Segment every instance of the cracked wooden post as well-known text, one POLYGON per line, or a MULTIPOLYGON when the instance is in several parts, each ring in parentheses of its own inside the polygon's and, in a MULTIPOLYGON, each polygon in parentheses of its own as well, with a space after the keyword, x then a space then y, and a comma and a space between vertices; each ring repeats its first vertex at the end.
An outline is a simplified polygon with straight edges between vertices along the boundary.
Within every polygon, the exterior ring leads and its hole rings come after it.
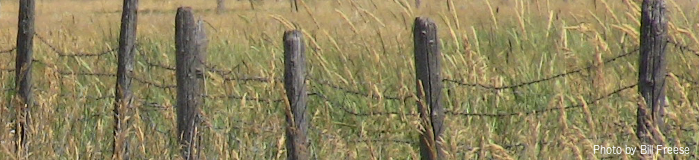
POLYGON ((303 34, 297 30, 287 31, 283 35, 284 43, 284 61, 285 65, 284 76, 284 85, 288 101, 288 105, 286 105, 286 116, 287 126, 286 133, 287 139, 286 143, 287 151, 287 159, 292 160, 305 160, 309 159, 309 143, 307 137, 308 124, 307 101, 307 90, 305 84, 305 65, 305 48, 303 40, 303 34))
MULTIPOLYGON (((663 145, 664 141, 663 133, 664 129, 663 116, 664 118, 665 96, 665 78, 667 73, 665 56, 667 33, 667 20, 664 0, 643 0, 642 4, 641 23, 640 33, 641 37, 640 41, 639 86, 639 91, 643 98, 643 102, 639 102, 637 114, 637 136, 641 142, 641 145, 663 145)), ((642 157, 652 159, 654 155, 642 155, 642 157)))
POLYGON ((130 115, 129 109, 132 108, 133 97, 133 93, 131 90, 132 74, 134 66, 134 57, 137 26, 137 12, 138 0, 124 0, 123 5, 118 53, 117 75, 117 79, 115 95, 114 118, 115 123, 114 130, 113 153, 113 159, 130 159, 127 156, 128 143, 126 130, 126 117, 130 115))
POLYGON ((414 50, 417 88, 418 104, 418 110, 420 113, 421 122, 423 130, 420 136, 420 151, 422 159, 430 160, 441 159, 445 158, 441 145, 442 142, 441 135, 444 130, 443 122, 444 118, 444 110, 441 103, 442 91, 442 86, 440 72, 440 61, 441 56, 440 47, 440 43, 437 34, 437 28, 433 21, 428 18, 416 17, 413 30, 414 38, 414 50))
POLYGON ((204 65, 206 58, 206 49, 208 42, 203 26, 203 21, 195 21, 190 7, 179 7, 176 16, 175 34, 176 48, 176 66, 177 88, 177 116, 178 136, 182 149, 184 159, 198 159, 199 150, 197 150, 199 146, 197 130, 199 121, 199 109, 204 103, 203 95, 204 87, 204 78, 206 70, 204 65))
POLYGON ((17 151, 26 150, 27 132, 29 120, 29 108, 33 105, 32 90, 32 72, 33 50, 33 40, 35 32, 34 28, 35 18, 35 0, 20 0, 19 3, 18 28, 16 47, 15 80, 15 91, 19 102, 15 104, 17 117, 15 129, 16 133, 16 147, 17 151))

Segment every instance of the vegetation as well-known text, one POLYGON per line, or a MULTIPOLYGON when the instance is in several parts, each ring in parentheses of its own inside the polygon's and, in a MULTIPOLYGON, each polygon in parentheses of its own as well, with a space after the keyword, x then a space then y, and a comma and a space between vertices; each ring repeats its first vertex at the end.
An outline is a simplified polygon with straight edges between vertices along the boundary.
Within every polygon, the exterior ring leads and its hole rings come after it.
MULTIPOLYGON (((420 124, 413 96, 416 90, 413 59, 412 24, 416 16, 428 16, 437 23, 441 39, 443 78, 465 83, 504 86, 520 84, 583 68, 580 72, 512 89, 495 90, 444 82, 444 101, 446 110, 456 113, 518 113, 553 108, 549 111, 508 116, 468 116, 448 114, 445 121, 444 144, 448 159, 557 159, 634 158, 638 155, 605 155, 593 153, 593 146, 637 146, 639 142, 635 135, 636 111, 640 98, 637 88, 623 89, 638 82, 638 57, 640 0, 609 1, 605 0, 579 1, 550 0, 542 1, 512 0, 433 1, 424 1, 419 9, 409 0, 299 1, 299 12, 293 12, 288 1, 226 1, 227 11, 216 15, 216 1, 141 0, 139 6, 136 75, 141 81, 135 82, 136 105, 129 119, 129 155, 137 159, 179 158, 175 119, 175 89, 167 86, 175 84, 174 72, 161 66, 174 66, 174 19, 177 6, 190 6, 195 9, 195 15, 206 21, 209 38, 208 63, 218 70, 207 74, 206 89, 207 96, 202 115, 202 150, 204 159, 282 159, 286 156, 284 130, 284 104, 274 100, 283 98, 282 34, 287 29, 302 28, 308 47, 309 91, 323 96, 310 96, 309 103, 311 119, 310 137, 312 154, 320 159, 417 159, 419 155, 418 139, 420 124), (605 64, 604 61, 626 53, 633 53, 605 64), (400 113, 358 116, 351 113, 400 113), (389 97, 406 98, 396 101, 389 97), (564 109, 577 104, 581 107, 564 109)), ((31 121, 28 133, 28 154, 17 155, 13 150, 15 110, 12 106, 14 79, 14 54, 0 54, 1 105, 0 112, 0 157, 39 159, 104 159, 112 157, 113 101, 116 67, 116 52, 110 52, 101 56, 61 56, 57 53, 98 53, 116 48, 118 43, 121 0, 43 0, 37 2, 34 79, 36 105, 31 108, 31 121)), ((669 33, 668 57, 667 110, 666 124, 671 126, 666 135, 668 146, 690 147, 691 155, 677 155, 678 159, 696 157, 699 152, 699 74, 699 54, 690 50, 699 48, 699 5, 696 1, 666 0, 670 18, 669 33), (681 50, 675 44, 689 48, 681 50)), ((16 42, 18 1, 3 1, 0 16, 0 50, 12 48, 16 42)))

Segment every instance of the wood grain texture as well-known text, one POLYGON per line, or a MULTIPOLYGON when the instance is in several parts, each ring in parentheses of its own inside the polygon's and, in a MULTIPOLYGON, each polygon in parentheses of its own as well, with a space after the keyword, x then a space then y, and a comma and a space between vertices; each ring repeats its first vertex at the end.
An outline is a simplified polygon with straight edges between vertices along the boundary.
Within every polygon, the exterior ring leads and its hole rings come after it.
POLYGON ((288 139, 287 142, 287 159, 294 160, 305 160, 309 159, 309 143, 307 137, 308 124, 307 101, 307 91, 305 83, 306 70, 306 65, 305 48, 303 40, 303 34, 297 30, 287 31, 283 35, 284 43, 284 62, 285 66, 284 73, 284 86, 288 100, 287 119, 287 125, 286 135, 288 139))
POLYGON ((128 147, 126 138, 129 134, 125 132, 126 125, 125 118, 131 114, 127 111, 133 107, 133 93, 131 89, 131 85, 134 66, 135 45, 137 29, 137 16, 138 0, 124 0, 123 2, 121 24, 120 31, 117 66, 117 79, 115 93, 115 99, 114 114, 115 124, 114 128, 113 157, 115 159, 129 159, 126 154, 128 147))
POLYGON ((414 49, 417 89, 417 95, 419 99, 418 108, 424 131, 420 136, 420 150, 422 159, 434 160, 435 159, 444 159, 444 154, 441 148, 441 135, 444 130, 444 109, 441 102, 442 94, 442 80, 440 74, 441 49, 437 33, 437 28, 434 22, 428 18, 416 17, 413 30, 414 40, 414 49))
POLYGON ((176 55, 177 99, 177 118, 178 134, 181 145, 183 146, 182 151, 185 159, 198 159, 198 138, 197 131, 199 119, 199 109, 204 103, 203 99, 205 68, 206 50, 208 41, 201 21, 195 21, 191 8, 187 7, 180 7, 177 11, 175 27, 176 55))

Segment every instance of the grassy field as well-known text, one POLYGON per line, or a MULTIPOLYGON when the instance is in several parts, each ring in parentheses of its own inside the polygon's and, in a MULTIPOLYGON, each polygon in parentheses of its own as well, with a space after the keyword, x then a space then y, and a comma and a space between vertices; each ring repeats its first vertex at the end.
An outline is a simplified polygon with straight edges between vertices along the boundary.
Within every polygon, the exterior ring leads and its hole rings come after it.
MULTIPOLYGON (((452 112, 507 114, 554 108, 550 111, 501 117, 449 115, 445 119, 444 146, 449 159, 567 159, 638 158, 633 155, 605 155, 593 153, 593 146, 636 146, 640 144, 635 134, 637 104, 641 98, 636 87, 623 89, 637 83, 640 5, 640 0, 557 0, 533 1, 523 0, 423 1, 423 7, 415 8, 411 0, 365 0, 335 1, 307 0, 299 5, 299 12, 292 12, 288 1, 254 1, 254 11, 249 2, 228 0, 226 13, 215 14, 215 0, 178 1, 164 0, 141 0, 139 7, 136 76, 150 83, 135 82, 133 90, 138 98, 129 125, 129 155, 136 159, 180 159, 176 138, 175 91, 174 71, 151 65, 174 66, 174 20, 176 7, 191 6, 196 16, 206 21, 209 38, 208 64, 232 73, 209 72, 206 81, 206 104, 202 108, 202 150, 204 159, 284 159, 286 155, 284 131, 284 104, 273 101, 284 96, 283 83, 273 79, 281 79, 283 74, 282 35, 284 31, 297 27, 303 30, 308 48, 309 91, 328 97, 311 96, 309 102, 311 121, 310 136, 312 154, 319 159, 419 159, 418 139, 420 128, 414 97, 395 101, 389 97, 412 97, 415 92, 412 27, 413 19, 418 16, 430 17, 437 23, 442 47, 442 78, 473 84, 492 86, 516 85, 591 66, 574 74, 512 89, 494 90, 445 82, 443 101, 447 110, 452 112), (357 116, 351 112, 364 113, 396 112, 400 114, 357 116), (269 81, 226 80, 258 77, 269 81), (605 63, 609 59, 626 53, 630 55, 605 63), (557 109, 578 104, 582 107, 557 109), (160 88, 152 83, 166 85, 160 88)), ((18 155, 13 152, 15 110, 12 105, 15 72, 5 71, 14 67, 14 52, 0 55, 0 85, 2 89, 0 101, 0 159, 106 159, 112 156, 113 101, 115 77, 108 75, 86 75, 70 73, 116 73, 116 53, 88 57, 60 56, 56 53, 97 53, 116 48, 121 14, 121 0, 38 0, 37 4, 34 75, 35 99, 38 105, 31 108, 31 125, 28 132, 28 154, 18 155)), ((669 45, 667 52, 669 76, 667 82, 667 145, 690 148, 691 154, 666 157, 679 159, 696 158, 699 151, 699 73, 699 54, 669 45)), ((699 3, 695 0, 666 0, 669 13, 669 36, 671 41, 699 51, 699 3)), ((3 1, 0 16, 0 50, 11 49, 16 43, 18 1, 3 1)))

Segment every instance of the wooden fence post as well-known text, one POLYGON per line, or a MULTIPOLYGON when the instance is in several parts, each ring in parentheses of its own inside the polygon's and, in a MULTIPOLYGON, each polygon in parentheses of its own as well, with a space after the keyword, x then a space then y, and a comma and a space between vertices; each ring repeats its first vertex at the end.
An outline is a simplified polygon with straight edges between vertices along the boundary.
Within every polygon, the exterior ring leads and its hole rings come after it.
POLYGON ((32 74, 33 46, 33 40, 35 32, 34 28, 35 18, 35 0, 19 0, 19 6, 18 29, 16 46, 17 50, 15 69, 15 90, 20 99, 16 109, 17 117, 16 127, 15 129, 17 134, 16 137, 17 141, 16 143, 18 151, 23 148, 26 150, 27 127, 29 120, 29 107, 33 104, 32 91, 32 82, 31 84, 32 74))
POLYGON ((307 137, 308 122, 307 103, 307 90, 305 84, 305 65, 305 48, 303 40, 303 34, 297 30, 287 31, 283 35, 284 43, 284 61, 285 65, 284 76, 284 85, 288 101, 286 112, 287 127, 286 132, 287 139, 286 144, 287 150, 287 159, 292 160, 305 160, 309 159, 309 143, 307 137))
POLYGON ((199 119, 199 107, 204 104, 203 97, 205 69, 206 49, 208 42, 204 30, 202 21, 195 21, 190 7, 181 7, 177 9, 175 30, 176 30, 175 40, 176 42, 176 65, 177 87, 177 113, 178 137, 182 146, 182 151, 185 159, 198 159, 199 152, 197 149, 199 145, 197 131, 199 119))
POLYGON ((433 21, 428 18, 416 17, 413 30, 414 38, 414 54, 416 71, 417 91, 417 95, 419 99, 418 108, 424 131, 420 136, 420 150, 422 159, 434 160, 437 159, 445 159, 441 147, 441 135, 444 130, 443 122, 444 118, 444 110, 441 103, 442 91, 442 86, 440 72, 440 60, 441 56, 440 47, 440 43, 437 34, 437 28, 433 21))
POLYGON ((114 112, 114 119, 115 123, 114 130, 113 155, 113 159, 129 159, 126 154, 128 147, 128 143, 127 139, 128 135, 125 131, 127 121, 124 121, 129 114, 128 110, 132 107, 133 98, 133 94, 131 90, 132 75, 134 64, 134 57, 137 26, 137 14, 138 0, 124 0, 123 5, 119 43, 118 56, 117 77, 114 112))
MULTIPOLYGON (((640 140, 642 145, 662 145, 664 142, 663 137, 664 125, 663 121, 665 102, 665 91, 666 63, 665 55, 667 31, 667 20, 664 0, 643 0, 642 7, 640 35, 641 35, 640 43, 639 84, 638 88, 640 93, 643 97, 644 102, 639 102, 637 121, 637 136, 640 140)), ((643 155, 647 157, 651 157, 654 155, 643 155)))

